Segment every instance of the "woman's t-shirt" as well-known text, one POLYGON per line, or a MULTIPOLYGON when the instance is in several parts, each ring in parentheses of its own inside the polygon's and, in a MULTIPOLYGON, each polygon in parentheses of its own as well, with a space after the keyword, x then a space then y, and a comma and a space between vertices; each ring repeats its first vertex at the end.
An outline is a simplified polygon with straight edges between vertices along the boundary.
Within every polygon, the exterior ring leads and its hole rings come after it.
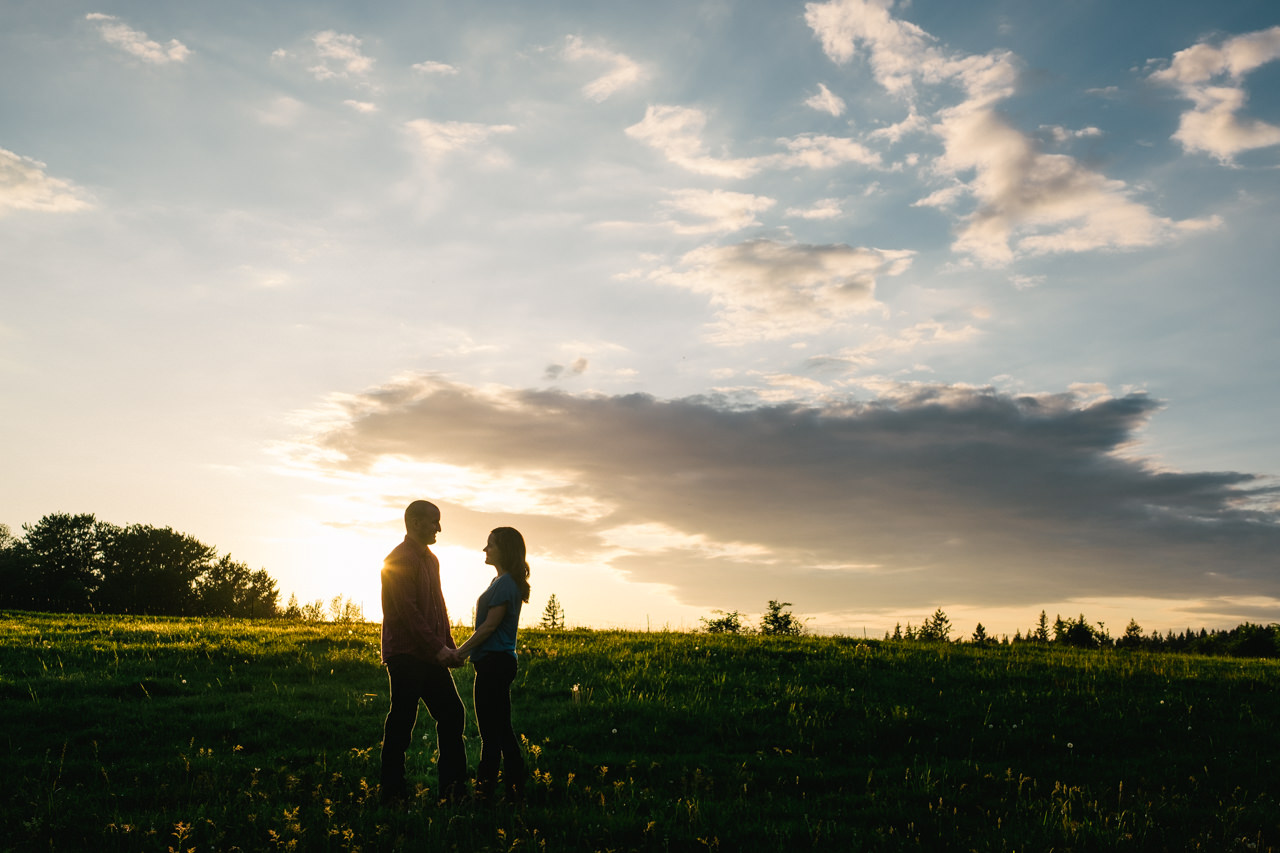
POLYGON ((477 630, 484 623, 491 608, 505 604, 507 608, 504 617, 494 632, 472 655, 473 661, 495 652, 504 652, 516 657, 516 647, 517 631, 522 597, 517 582, 510 574, 499 574, 477 600, 475 614, 475 626, 477 630))

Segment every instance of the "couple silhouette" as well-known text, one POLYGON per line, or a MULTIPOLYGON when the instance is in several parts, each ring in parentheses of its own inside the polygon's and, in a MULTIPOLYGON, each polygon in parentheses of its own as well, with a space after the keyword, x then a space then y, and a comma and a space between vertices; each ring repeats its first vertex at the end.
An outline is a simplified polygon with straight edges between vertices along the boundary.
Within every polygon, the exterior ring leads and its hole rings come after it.
POLYGON ((438 800, 458 803, 467 796, 467 769, 463 733, 466 713, 450 671, 470 660, 475 672, 473 700, 483 748, 475 779, 475 797, 491 800, 501 773, 506 796, 515 804, 522 799, 526 769, 511 720, 510 689, 517 671, 516 641, 521 604, 530 600, 529 570, 523 536, 512 527, 493 529, 484 548, 485 561, 497 574, 476 602, 474 633, 460 646, 455 645, 440 584, 439 561, 430 549, 442 529, 440 508, 423 499, 410 504, 405 512, 406 538, 385 558, 381 574, 382 609, 381 658, 387 669, 390 686, 390 709, 384 724, 380 778, 382 802, 392 805, 405 803, 409 793, 405 772, 405 758, 421 700, 436 723, 438 800))

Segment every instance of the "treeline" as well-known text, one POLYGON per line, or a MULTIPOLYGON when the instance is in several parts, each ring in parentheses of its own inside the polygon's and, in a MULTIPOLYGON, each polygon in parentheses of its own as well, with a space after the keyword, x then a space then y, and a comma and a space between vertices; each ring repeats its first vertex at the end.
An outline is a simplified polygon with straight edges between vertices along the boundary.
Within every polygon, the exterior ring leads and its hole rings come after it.
MULTIPOLYGON (((997 639, 989 635, 980 622, 966 642, 980 644, 1052 644, 1077 648, 1096 649, 1110 648, 1243 657, 1280 657, 1280 624, 1259 625, 1246 622, 1230 630, 1187 629, 1181 632, 1162 635, 1157 630, 1148 636, 1133 618, 1120 637, 1114 639, 1103 623, 1090 623, 1082 613, 1076 618, 1063 619, 1059 614, 1050 624, 1045 611, 1041 611, 1038 623, 1024 634, 1020 629, 1011 640, 1005 635, 997 639)), ((951 642, 951 621, 940 608, 917 628, 908 624, 904 630, 901 625, 885 635, 886 640, 929 642, 951 642)), ((966 641, 959 637, 956 642, 966 641)))
POLYGON ((15 536, 7 526, 0 524, 0 608, 60 612, 90 612, 146 615, 264 617, 277 616, 278 585, 263 568, 256 571, 184 533, 146 525, 118 526, 98 520, 91 514, 49 514, 33 524, 22 524, 22 536, 15 536))

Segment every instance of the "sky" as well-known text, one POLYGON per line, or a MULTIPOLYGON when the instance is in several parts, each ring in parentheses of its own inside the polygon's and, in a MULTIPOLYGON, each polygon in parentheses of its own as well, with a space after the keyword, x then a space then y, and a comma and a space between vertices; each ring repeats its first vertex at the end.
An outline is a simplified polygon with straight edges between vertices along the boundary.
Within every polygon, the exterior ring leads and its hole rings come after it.
POLYGON ((560 2, 93 2, 0 0, 0 521, 15 531, 59 511, 180 530, 278 579, 283 600, 350 598, 379 620, 379 566, 403 535, 402 509, 419 497, 441 506, 443 587, 453 618, 465 622, 490 574, 480 550, 493 526, 515 525, 529 542, 533 592, 523 623, 534 624, 553 593, 573 626, 694 629, 719 609, 757 619, 769 600, 786 601, 812 631, 875 637, 944 609, 959 635, 1026 631, 1040 615, 1084 616, 1118 636, 1132 618, 1147 632, 1280 621, 1280 345, 1280 8, 1271 2, 924 0, 560 2))

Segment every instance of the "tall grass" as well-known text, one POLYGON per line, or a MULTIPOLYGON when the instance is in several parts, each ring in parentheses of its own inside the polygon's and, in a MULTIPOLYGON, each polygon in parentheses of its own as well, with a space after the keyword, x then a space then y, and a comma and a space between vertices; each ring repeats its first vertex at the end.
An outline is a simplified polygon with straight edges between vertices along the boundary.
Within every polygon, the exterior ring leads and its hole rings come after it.
MULTIPOLYGON (((521 631, 521 667, 514 689, 516 728, 525 734, 532 778, 524 807, 435 805, 431 718, 421 713, 408 770, 418 793, 407 811, 381 808, 374 789, 388 684, 377 659, 377 626, 0 613, 0 746, 7 797, 0 801, 0 849, 27 850, 783 850, 1270 850, 1280 844, 1280 807, 1275 762, 1280 755, 1280 666, 1273 662, 1041 648, 903 644, 819 637, 773 638, 667 633, 521 631)), ((467 729, 470 764, 476 766, 479 742, 472 717, 467 729)), ((455 675, 470 712, 470 669, 455 675)))

